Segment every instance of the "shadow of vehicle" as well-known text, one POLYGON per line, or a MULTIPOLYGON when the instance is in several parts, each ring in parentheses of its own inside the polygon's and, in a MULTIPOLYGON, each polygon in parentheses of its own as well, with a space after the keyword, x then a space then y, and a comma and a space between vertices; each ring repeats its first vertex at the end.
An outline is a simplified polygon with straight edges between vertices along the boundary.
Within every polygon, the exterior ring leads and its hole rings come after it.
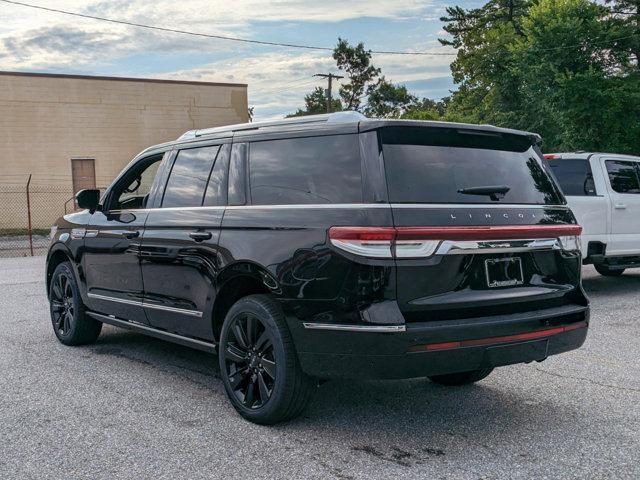
MULTIPOLYGON (((446 455, 449 448, 458 448, 461 441, 479 446, 491 454, 498 437, 505 437, 501 441, 509 442, 531 432, 574 428, 581 414, 578 406, 559 405, 553 398, 530 395, 526 381, 527 367, 507 367, 495 371, 489 378, 475 385, 453 388, 439 386, 425 379, 380 381, 337 380, 326 382, 316 389, 313 400, 300 418, 271 428, 291 432, 296 441, 316 436, 330 438, 352 453, 407 466, 422 463, 432 458, 446 455), (509 389, 503 385, 509 381, 509 389)), ((204 386, 210 390, 204 397, 214 415, 231 414, 225 398, 215 356, 127 331, 106 327, 97 343, 89 348, 92 354, 120 357, 153 369, 168 382, 177 377, 194 382, 194 391, 204 386)), ((187 388, 183 395, 191 395, 187 388)), ((244 422, 238 415, 237 422, 244 422)))

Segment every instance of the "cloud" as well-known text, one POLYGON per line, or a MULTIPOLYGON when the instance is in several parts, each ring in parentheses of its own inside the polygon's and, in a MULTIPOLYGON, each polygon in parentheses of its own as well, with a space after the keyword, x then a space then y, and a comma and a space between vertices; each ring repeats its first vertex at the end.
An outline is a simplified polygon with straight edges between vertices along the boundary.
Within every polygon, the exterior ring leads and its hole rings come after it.
MULTIPOLYGON (((12 6, 4 6, 0 33, 0 55, 2 69, 94 73, 181 79, 249 83, 249 103, 255 106, 258 119, 292 112, 303 104, 304 95, 317 86, 325 86, 324 80, 312 77, 314 73, 337 71, 330 52, 297 50, 277 47, 264 47, 155 31, 12 6)), ((344 32, 349 37, 372 38, 371 45, 377 44, 389 49, 442 50, 436 39, 439 26, 433 19, 442 9, 442 4, 431 0, 327 0, 320 2, 305 0, 275 1, 243 0, 193 0, 178 2, 174 0, 56 0, 55 8, 110 18, 200 32, 238 37, 288 41, 297 37, 296 42, 332 46, 336 40, 331 31, 344 32), (368 25, 383 26, 384 30, 368 30, 368 25)), ((449 67, 452 57, 418 57, 375 55, 374 62, 390 81, 418 86, 427 86, 429 80, 450 76, 449 67)), ((46 6, 44 0, 31 0, 46 6)))
MULTIPOLYGON (((317 86, 326 87, 326 80, 312 77, 316 73, 332 71, 339 72, 329 52, 315 52, 291 53, 271 52, 218 61, 193 68, 156 74, 161 78, 238 82, 248 84, 249 106, 255 106, 256 119, 267 119, 291 113, 303 105, 304 95, 310 92, 317 86)), ((450 78, 449 67, 452 57, 419 57, 408 59, 402 56, 384 55, 375 55, 373 63, 380 68, 387 79, 395 83, 405 83, 416 86, 416 92, 424 96, 428 93, 439 92, 446 95, 448 88, 442 78, 450 78), (431 85, 437 85, 440 89, 432 89, 431 85)))

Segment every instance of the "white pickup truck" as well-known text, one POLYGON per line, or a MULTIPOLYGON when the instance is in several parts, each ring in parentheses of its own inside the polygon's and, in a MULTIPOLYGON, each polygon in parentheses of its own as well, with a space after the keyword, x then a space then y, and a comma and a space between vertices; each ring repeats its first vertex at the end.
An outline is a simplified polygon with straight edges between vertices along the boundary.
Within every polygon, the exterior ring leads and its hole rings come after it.
POLYGON ((600 274, 610 276, 621 275, 626 268, 640 267, 640 157, 614 154, 574 152, 576 153, 557 153, 544 155, 557 179, 578 222, 583 227, 582 240, 583 263, 592 264, 600 274))

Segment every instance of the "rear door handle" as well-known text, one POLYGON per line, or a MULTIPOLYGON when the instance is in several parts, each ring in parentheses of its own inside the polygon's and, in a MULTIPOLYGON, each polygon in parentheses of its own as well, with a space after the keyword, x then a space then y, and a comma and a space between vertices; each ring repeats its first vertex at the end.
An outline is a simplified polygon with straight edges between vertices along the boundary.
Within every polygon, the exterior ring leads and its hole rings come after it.
POLYGON ((132 239, 136 238, 140 236, 140 231, 128 231, 123 233, 123 236, 128 239, 132 239))
POLYGON ((614 208, 617 209, 626 209, 626 205, 625 204, 617 203, 615 205, 614 203, 614 208))
POLYGON ((208 240, 212 238, 212 234, 211 232, 201 231, 195 231, 197 232, 193 232, 189 233, 189 235, 193 240, 197 242, 201 242, 205 240, 208 240))

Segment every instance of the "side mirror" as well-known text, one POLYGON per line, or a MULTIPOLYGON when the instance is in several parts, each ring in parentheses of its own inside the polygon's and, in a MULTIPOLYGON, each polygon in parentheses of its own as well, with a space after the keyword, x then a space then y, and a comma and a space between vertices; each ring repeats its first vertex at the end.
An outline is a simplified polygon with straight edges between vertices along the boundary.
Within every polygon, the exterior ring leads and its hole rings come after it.
POLYGON ((100 196, 100 190, 96 189, 86 189, 79 191, 76 195, 76 201, 78 206, 83 209, 87 209, 93 213, 97 208, 99 204, 100 196))

